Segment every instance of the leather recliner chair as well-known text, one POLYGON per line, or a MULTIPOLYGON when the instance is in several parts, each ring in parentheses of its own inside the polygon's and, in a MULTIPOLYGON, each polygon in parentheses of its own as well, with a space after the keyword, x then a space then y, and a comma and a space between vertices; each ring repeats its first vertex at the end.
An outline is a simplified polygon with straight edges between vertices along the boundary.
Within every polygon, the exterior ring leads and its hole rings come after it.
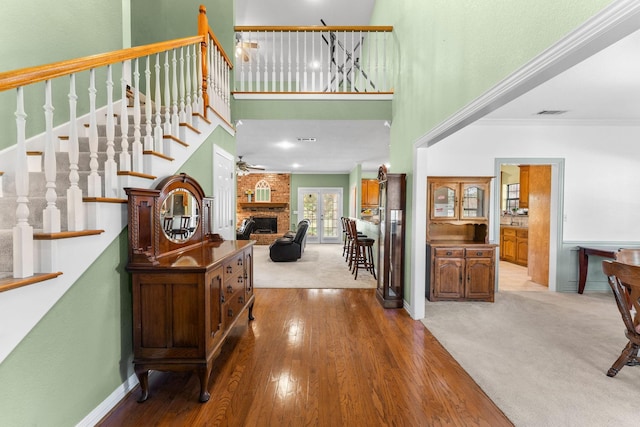
POLYGON ((244 220, 240 228, 237 229, 236 234, 236 240, 249 240, 251 234, 255 229, 256 224, 253 218, 249 218, 244 220))
POLYGON ((299 222, 295 234, 291 233, 277 239, 269 247, 269 252, 271 260, 275 262, 280 262, 297 261, 302 255, 306 242, 306 235, 309 225, 309 221, 305 219, 299 222))

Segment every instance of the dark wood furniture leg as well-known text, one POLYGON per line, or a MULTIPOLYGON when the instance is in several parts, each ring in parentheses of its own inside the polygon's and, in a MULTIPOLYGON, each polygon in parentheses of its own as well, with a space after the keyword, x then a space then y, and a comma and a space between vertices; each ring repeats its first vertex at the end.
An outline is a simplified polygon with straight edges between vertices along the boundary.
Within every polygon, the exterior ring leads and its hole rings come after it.
POLYGON ((594 255, 606 258, 615 259, 618 251, 617 249, 613 249, 589 247, 579 247, 578 255, 579 267, 578 289, 578 293, 582 294, 584 290, 586 282, 588 269, 588 265, 589 255, 594 255))
POLYGON ((149 395, 148 374, 149 373, 148 369, 144 369, 139 367, 135 367, 135 373, 138 379, 140 385, 141 391, 141 395, 137 402, 141 403, 146 401, 149 395))
POLYGON ((254 303, 253 303, 249 306, 248 311, 248 318, 250 321, 255 319, 253 315, 253 311, 254 303))
POLYGON ((210 398, 210 394, 208 390, 208 384, 210 376, 212 370, 212 366, 208 365, 198 367, 197 372, 200 382, 200 389, 201 387, 199 401, 203 403, 207 402, 210 398))

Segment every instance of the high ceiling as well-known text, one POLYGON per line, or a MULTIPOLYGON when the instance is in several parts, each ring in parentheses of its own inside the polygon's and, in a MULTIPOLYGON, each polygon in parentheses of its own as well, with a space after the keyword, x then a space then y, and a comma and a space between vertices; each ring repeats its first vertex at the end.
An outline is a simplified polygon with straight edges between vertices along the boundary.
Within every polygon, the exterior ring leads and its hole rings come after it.
MULTIPOLYGON (((516 122, 548 121, 637 122, 640 117, 640 33, 634 33, 487 115, 485 119, 516 122), (542 110, 567 112, 559 115, 537 115, 542 110)), ((389 129, 380 121, 288 121, 244 120, 237 132, 237 151, 247 162, 264 166, 267 171, 289 171, 299 173, 349 173, 359 162, 365 170, 375 171, 380 164, 388 160, 389 129), (296 143, 299 137, 317 137, 317 143, 296 143), (295 146, 286 150, 275 145, 284 141, 291 142, 295 146), (299 168, 292 168, 295 162, 299 168)), ((319 25, 321 18, 329 25, 368 25, 374 0, 236 0, 236 25, 319 25)))

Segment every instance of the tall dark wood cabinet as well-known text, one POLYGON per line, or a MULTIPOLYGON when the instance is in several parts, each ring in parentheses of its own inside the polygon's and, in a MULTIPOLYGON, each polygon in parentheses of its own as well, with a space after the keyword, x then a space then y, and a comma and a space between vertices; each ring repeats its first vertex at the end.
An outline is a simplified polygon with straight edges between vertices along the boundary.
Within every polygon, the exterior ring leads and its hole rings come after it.
POLYGON ((141 386, 141 402, 149 397, 148 370, 173 371, 196 371, 200 381, 200 402, 206 402, 211 398, 207 388, 215 357, 231 329, 246 310, 251 320, 254 301, 253 286, 253 241, 223 241, 211 233, 212 216, 212 200, 205 197, 199 184, 186 174, 169 177, 162 181, 155 190, 127 188, 129 224, 129 257, 127 267, 132 276, 134 369, 141 386))
POLYGON ((379 202, 380 232, 378 242, 378 279, 376 296, 384 308, 403 308, 404 262, 406 202, 406 174, 388 174, 385 166, 381 166, 378 173, 379 189, 379 202))
POLYGON ((431 301, 454 300, 467 300, 494 301, 495 275, 495 249, 497 245, 489 243, 489 194, 491 177, 428 177, 427 257, 426 264, 427 276, 426 297, 431 301))

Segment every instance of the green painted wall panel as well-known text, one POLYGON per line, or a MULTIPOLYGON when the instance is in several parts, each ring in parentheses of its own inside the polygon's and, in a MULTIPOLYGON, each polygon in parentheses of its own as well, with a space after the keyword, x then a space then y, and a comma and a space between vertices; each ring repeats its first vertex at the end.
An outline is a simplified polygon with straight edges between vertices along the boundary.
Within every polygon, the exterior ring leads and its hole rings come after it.
POLYGON ((265 119, 278 120, 289 119, 336 120, 391 120, 391 101, 374 101, 302 100, 234 100, 233 105, 233 119, 265 119))

